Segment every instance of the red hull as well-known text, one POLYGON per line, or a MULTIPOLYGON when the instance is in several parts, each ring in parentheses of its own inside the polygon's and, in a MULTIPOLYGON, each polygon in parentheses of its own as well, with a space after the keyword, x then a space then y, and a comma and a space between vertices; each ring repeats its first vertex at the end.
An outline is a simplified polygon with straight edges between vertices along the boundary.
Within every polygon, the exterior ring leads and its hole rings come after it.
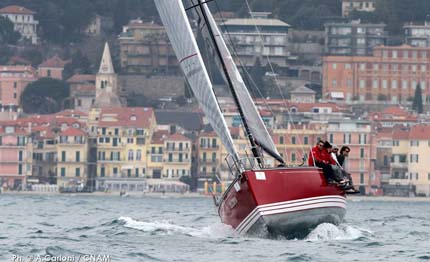
POLYGON ((302 168, 289 168, 269 169, 243 172, 241 178, 234 181, 223 196, 220 203, 219 214, 223 223, 230 225, 240 233, 259 233, 266 230, 271 233, 293 236, 297 233, 312 229, 319 224, 325 222, 338 224, 342 221, 346 211, 346 201, 344 191, 335 185, 328 185, 320 168, 304 167, 302 168))

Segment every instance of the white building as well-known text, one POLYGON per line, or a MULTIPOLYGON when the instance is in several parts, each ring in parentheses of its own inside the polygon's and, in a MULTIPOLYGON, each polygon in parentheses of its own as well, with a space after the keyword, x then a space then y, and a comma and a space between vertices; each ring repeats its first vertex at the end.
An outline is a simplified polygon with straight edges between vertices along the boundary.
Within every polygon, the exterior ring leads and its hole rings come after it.
POLYGON ((14 30, 19 32, 23 38, 29 39, 32 44, 37 44, 38 40, 37 33, 37 25, 40 23, 36 20, 34 20, 34 14, 36 13, 22 6, 13 5, 11 6, 7 6, 1 9, 0 10, 0 15, 9 18, 14 25, 14 30))
POLYGON ((376 5, 376 0, 342 0, 342 16, 344 17, 348 16, 351 12, 355 10, 360 11, 372 12, 375 11, 376 5))
POLYGON ((242 64, 246 66, 253 66, 259 57, 261 63, 264 67, 268 62, 269 59, 271 63, 284 67, 286 66, 286 59, 289 55, 288 48, 288 36, 290 25, 280 20, 276 19, 268 18, 269 13, 265 12, 251 12, 251 18, 240 18, 230 19, 220 24, 227 43, 233 42, 237 54, 240 59, 242 64))

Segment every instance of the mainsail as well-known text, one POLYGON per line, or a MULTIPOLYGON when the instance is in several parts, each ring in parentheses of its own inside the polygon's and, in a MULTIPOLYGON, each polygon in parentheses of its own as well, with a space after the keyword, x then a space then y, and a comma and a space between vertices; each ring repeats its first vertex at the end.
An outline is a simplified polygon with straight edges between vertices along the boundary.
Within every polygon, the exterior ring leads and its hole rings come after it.
POLYGON ((204 64, 185 11, 184 7, 181 0, 155 0, 156 7, 167 32, 169 38, 177 57, 180 65, 192 89, 195 96, 214 130, 221 139, 228 152, 236 162, 240 159, 234 146, 233 141, 224 118, 220 109, 213 91, 211 82, 204 64))
POLYGON ((244 117, 253 136, 255 141, 262 149, 281 162, 284 162, 277 149, 266 128, 251 97, 241 76, 230 53, 211 13, 206 3, 204 3, 203 6, 209 22, 214 34, 216 43, 221 53, 221 55, 227 70, 233 86, 232 87, 239 98, 238 101, 239 105, 242 109, 244 117))

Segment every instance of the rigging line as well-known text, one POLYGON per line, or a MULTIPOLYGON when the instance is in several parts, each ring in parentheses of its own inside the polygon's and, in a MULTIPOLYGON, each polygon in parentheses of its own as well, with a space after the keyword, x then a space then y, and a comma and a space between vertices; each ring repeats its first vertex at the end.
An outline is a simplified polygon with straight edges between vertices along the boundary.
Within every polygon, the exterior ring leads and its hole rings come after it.
MULTIPOLYGON (((276 75, 277 74, 274 74, 275 82, 282 99, 287 111, 289 119, 289 121, 291 124, 293 130, 297 130, 292 119, 286 100, 280 87, 279 80, 276 75)), ((255 22, 254 21, 254 26, 257 33, 260 38, 262 44, 263 50, 265 46, 263 39, 261 35, 261 32, 255 22)), ((273 73, 275 73, 272 64, 271 60, 269 55, 266 55, 266 58, 272 72, 273 73)), ((245 0, 245 2, 249 12, 252 12, 251 8, 249 4, 248 0, 245 0)), ((298 138, 300 145, 301 143, 301 139, 299 135, 298 138)), ((305 155, 305 151, 302 147, 302 154, 305 155)))
MULTIPOLYGON (((224 39, 228 39, 229 43, 230 46, 233 52, 231 52, 235 57, 239 63, 240 66, 243 72, 246 73, 247 78, 246 76, 245 80, 252 82, 247 84, 252 84, 253 88, 254 86, 255 88, 258 93, 259 98, 260 96, 262 98, 265 105, 273 115, 274 117, 275 115, 273 108, 268 104, 266 99, 263 95, 260 89, 255 82, 237 54, 238 54, 235 43, 234 42, 230 35, 230 33, 226 27, 224 29, 226 33, 227 34, 223 34, 224 38, 224 39)), ((221 19, 224 23, 225 20, 222 15, 221 11, 216 1, 214 1, 221 19)), ((257 95, 254 94, 254 97, 258 96, 257 95)))
POLYGON ((225 62, 223 61, 220 49, 216 41, 215 36, 210 24, 205 10, 201 0, 197 0, 199 4, 199 7, 206 23, 207 23, 208 33, 214 44, 214 48, 218 56, 225 76, 235 102, 238 107, 238 110, 240 115, 247 134, 248 139, 251 145, 251 149, 254 157, 256 158, 260 168, 264 168, 264 163, 260 160, 261 155, 258 151, 254 136, 250 130, 246 118, 245 118, 243 109, 241 108, 238 95, 233 87, 232 81, 229 74, 228 74, 225 62))
MULTIPOLYGON (((238 54, 236 47, 232 38, 227 28, 228 27, 224 27, 225 34, 223 34, 224 39, 227 39, 231 48, 231 54, 234 55, 238 62, 242 70, 246 75, 247 87, 251 84, 255 87, 255 89, 258 93, 259 98, 260 97, 261 97, 266 108, 270 109, 269 110, 272 114, 274 116, 276 115, 272 107, 268 104, 266 99, 263 95, 260 89, 255 82, 237 54, 238 54)), ((223 16, 221 10, 218 5, 216 0, 215 5, 221 20, 221 21, 225 22, 226 21, 223 16)), ((254 95, 255 98, 257 95, 255 94, 254 95)), ((243 126, 242 124, 242 128, 244 128, 243 126)))
MULTIPOLYGON (((208 60, 213 56, 209 56, 210 52, 210 44, 208 44, 205 40, 203 33, 203 29, 206 24, 207 31, 208 30, 209 30, 207 21, 204 18, 200 17, 200 14, 197 10, 193 13, 197 16, 199 20, 196 25, 197 26, 197 30, 200 30, 201 36, 202 40, 203 38, 203 43, 208 60), (200 20, 202 25, 200 29, 199 25, 200 25, 199 21, 200 20)), ((238 168, 240 170, 244 169, 245 166, 240 159, 240 158, 239 152, 237 158, 240 160, 234 161, 237 162, 238 168)), ((204 64, 209 67, 210 72, 210 76, 208 77, 212 77, 211 82, 213 83, 214 76, 212 75, 216 74, 212 72, 212 66, 210 62, 204 64)), ((216 100, 218 108, 219 108, 221 113, 225 118, 223 111, 223 110, 220 104, 218 96, 215 95, 215 100, 216 100)), ((191 3, 196 6, 199 6, 198 0, 194 0, 190 0, 191 3), (197 1, 197 5, 193 2, 197 1)), ((213 84, 212 83, 212 88, 211 88, 214 94, 215 94, 215 88, 213 84)), ((231 136, 231 131, 229 128, 228 132, 231 136)), ((215 64, 216 63, 216 59, 214 59, 215 64)), ((244 130, 245 135, 246 134, 246 130, 244 130)), ((231 157, 234 159, 233 155, 231 157)), ((229 153, 228 156, 230 156, 229 153)))

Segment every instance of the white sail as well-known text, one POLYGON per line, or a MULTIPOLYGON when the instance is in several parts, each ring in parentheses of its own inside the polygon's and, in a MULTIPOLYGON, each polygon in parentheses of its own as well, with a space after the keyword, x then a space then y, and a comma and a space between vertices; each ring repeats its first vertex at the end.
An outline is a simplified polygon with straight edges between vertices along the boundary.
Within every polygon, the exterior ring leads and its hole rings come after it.
POLYGON ((268 153, 279 160, 282 160, 282 158, 277 150, 275 145, 264 124, 252 99, 240 74, 220 32, 206 3, 204 4, 205 12, 215 37, 219 49, 232 83, 234 89, 237 95, 239 104, 243 111, 244 117, 253 136, 257 144, 261 146, 268 153))
POLYGON ((234 146, 232 138, 213 91, 211 82, 204 64, 190 25, 183 5, 181 0, 154 0, 155 4, 177 57, 180 65, 192 89, 194 94, 210 123, 213 128, 222 141, 228 152, 236 162, 239 159, 238 154, 234 146))

